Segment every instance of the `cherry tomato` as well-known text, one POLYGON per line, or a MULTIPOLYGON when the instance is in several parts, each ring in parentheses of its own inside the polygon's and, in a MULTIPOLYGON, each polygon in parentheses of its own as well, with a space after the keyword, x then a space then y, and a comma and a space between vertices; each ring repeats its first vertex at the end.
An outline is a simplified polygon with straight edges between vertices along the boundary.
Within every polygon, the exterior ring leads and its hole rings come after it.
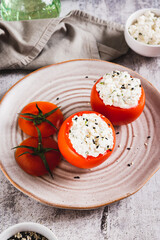
POLYGON ((144 108, 145 104, 145 93, 143 87, 141 87, 141 95, 137 106, 129 108, 123 108, 107 105, 105 105, 103 101, 100 97, 98 91, 97 93, 96 87, 97 83, 99 83, 102 78, 100 78, 94 85, 91 92, 91 98, 90 98, 92 110, 96 111, 102 114, 108 118, 112 123, 114 125, 122 125, 130 123, 138 118, 142 112, 144 108))
POLYGON ((21 112, 19 116, 18 122, 19 126, 22 130, 24 132, 30 136, 38 137, 37 131, 35 126, 36 126, 40 129, 42 137, 46 137, 50 136, 56 132, 56 129, 59 129, 63 121, 63 117, 62 113, 59 108, 57 110, 57 106, 55 104, 48 102, 39 101, 37 102, 32 102, 25 106, 21 112), (50 112, 55 109, 55 112, 49 115, 48 113, 50 113, 50 112), (45 117, 46 113, 50 116, 45 117))
MULTIPOLYGON (((24 148, 17 147, 15 154, 15 158, 20 167, 26 172, 31 175, 36 176, 41 176, 47 173, 48 172, 46 168, 44 162, 43 164, 42 158, 38 155, 32 155, 34 152, 30 149, 24 147, 24 148)), ((61 157, 61 155, 59 151, 51 150, 49 151, 44 153, 46 161, 47 161, 50 171, 51 171, 57 166, 60 161, 61 157)), ((52 138, 48 137, 49 138, 42 138, 42 144, 44 149, 47 148, 52 148, 58 150, 58 145, 52 138)), ((30 146, 36 148, 38 147, 38 138, 30 137, 22 142, 20 145, 21 146, 30 146)))
POLYGON ((58 138, 58 143, 59 149, 64 158, 70 163, 75 166, 81 168, 92 168, 97 166, 104 162, 112 153, 115 146, 115 132, 113 127, 111 123, 107 118, 100 114, 93 111, 83 111, 74 114, 67 118, 63 123, 59 131, 58 138), (98 157, 89 156, 89 154, 86 158, 76 152, 76 151, 73 147, 71 142, 69 138, 69 132, 72 125, 72 118, 76 115, 81 116, 84 114, 92 114, 90 113, 94 113, 101 117, 103 121, 104 121, 111 127, 113 134, 113 148, 109 150, 109 149, 103 154, 99 154, 98 157))

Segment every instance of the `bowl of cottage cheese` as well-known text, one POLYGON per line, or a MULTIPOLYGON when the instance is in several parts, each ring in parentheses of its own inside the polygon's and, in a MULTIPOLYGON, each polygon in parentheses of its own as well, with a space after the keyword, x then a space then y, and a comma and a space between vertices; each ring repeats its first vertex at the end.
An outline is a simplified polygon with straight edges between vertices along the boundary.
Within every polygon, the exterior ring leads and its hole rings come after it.
POLYGON ((139 54, 143 56, 150 57, 159 57, 160 55, 160 9, 148 8, 146 9, 142 9, 135 12, 130 16, 126 22, 125 29, 125 38, 127 43, 132 50, 139 54))

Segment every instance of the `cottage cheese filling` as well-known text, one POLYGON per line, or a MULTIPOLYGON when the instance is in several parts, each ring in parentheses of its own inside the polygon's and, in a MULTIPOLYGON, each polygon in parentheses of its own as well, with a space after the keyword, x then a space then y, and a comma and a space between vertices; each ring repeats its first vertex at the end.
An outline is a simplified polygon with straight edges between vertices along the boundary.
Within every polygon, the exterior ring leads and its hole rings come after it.
POLYGON ((69 132, 69 138, 72 144, 72 145, 76 152, 86 158, 89 156, 97 157, 100 154, 104 154, 109 148, 110 152, 113 147, 113 133, 111 127, 99 116, 93 113, 89 114, 84 114, 80 116, 75 115, 72 119, 73 124, 69 132))
POLYGON ((128 28, 130 34, 134 39, 146 44, 155 45, 160 45, 160 17, 155 16, 155 14, 150 11, 146 11, 144 14, 137 18, 137 21, 128 28))
POLYGON ((123 108, 129 108, 137 106, 139 100, 141 95, 141 83, 140 79, 136 78, 132 78, 128 72, 124 71, 125 72, 115 71, 111 71, 113 72, 105 74, 99 83, 97 83, 96 88, 97 92, 98 92, 100 97, 103 101, 105 105, 108 105, 123 108))

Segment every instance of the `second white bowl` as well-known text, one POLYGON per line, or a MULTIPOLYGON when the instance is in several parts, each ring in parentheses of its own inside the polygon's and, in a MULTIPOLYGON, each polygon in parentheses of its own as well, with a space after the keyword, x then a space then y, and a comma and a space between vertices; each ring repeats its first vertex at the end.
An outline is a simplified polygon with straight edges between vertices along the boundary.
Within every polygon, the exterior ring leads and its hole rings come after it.
POLYGON ((50 230, 46 227, 42 225, 37 223, 28 222, 24 222, 12 226, 8 228, 3 232, 0 235, 0 240, 7 240, 13 236, 17 233, 19 232, 30 231, 38 233, 45 237, 49 240, 57 240, 57 239, 51 230, 50 230))
POLYGON ((151 11, 152 12, 156 14, 154 15, 160 16, 160 9, 150 8, 145 8, 147 9, 142 9, 135 12, 130 16, 126 22, 125 29, 125 38, 127 43, 132 50, 139 54, 143 56, 150 57, 159 57, 160 55, 160 45, 148 45, 144 43, 142 43, 134 39, 130 34, 128 30, 130 25, 136 22, 137 18, 142 15, 147 11, 151 11))

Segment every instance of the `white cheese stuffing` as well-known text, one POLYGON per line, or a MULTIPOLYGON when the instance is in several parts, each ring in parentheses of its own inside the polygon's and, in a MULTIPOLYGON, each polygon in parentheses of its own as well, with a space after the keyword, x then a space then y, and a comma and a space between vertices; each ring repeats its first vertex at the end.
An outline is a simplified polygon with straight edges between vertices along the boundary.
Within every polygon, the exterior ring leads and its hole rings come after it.
POLYGON ((99 94, 100 97, 103 101, 105 105, 113 106, 123 108, 129 108, 137 106, 139 100, 141 95, 141 83, 140 79, 136 78, 134 78, 127 72, 126 71, 122 72, 118 71, 113 71, 110 73, 105 74, 98 84, 96 84, 96 89, 99 94))
POLYGON ((144 13, 145 14, 138 17, 136 22, 130 26, 128 30, 129 30, 130 35, 136 40, 146 44, 155 45, 160 45, 160 18, 150 11, 147 11, 144 13))
POLYGON ((84 114, 80 116, 75 115, 72 119, 73 124, 69 132, 69 138, 71 142, 73 147, 77 153, 81 155, 85 158, 87 158, 87 156, 91 156, 96 157, 100 154, 104 154, 107 150, 112 151, 113 145, 113 132, 111 128, 101 117, 96 114, 92 113, 88 114, 84 114))

